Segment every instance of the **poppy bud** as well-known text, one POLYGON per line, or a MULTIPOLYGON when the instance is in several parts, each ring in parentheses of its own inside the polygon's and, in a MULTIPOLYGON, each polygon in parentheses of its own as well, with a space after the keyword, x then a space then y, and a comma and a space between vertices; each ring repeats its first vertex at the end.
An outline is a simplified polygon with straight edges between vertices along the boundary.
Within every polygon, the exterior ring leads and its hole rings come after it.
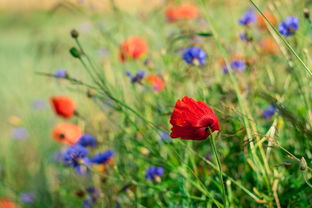
POLYGON ((310 19, 310 12, 308 8, 304 8, 303 13, 304 11, 304 16, 306 19, 310 19))
POLYGON ((79 52, 79 51, 76 47, 72 47, 69 51, 71 55, 75 58, 79 58, 80 60, 81 56, 81 52, 79 52))
POLYGON ((70 33, 72 38, 77 39, 79 36, 79 34, 77 30, 76 29, 72 29, 70 33))
POLYGON ((300 169, 303 171, 307 170, 307 165, 306 161, 304 157, 302 157, 300 161, 300 169))

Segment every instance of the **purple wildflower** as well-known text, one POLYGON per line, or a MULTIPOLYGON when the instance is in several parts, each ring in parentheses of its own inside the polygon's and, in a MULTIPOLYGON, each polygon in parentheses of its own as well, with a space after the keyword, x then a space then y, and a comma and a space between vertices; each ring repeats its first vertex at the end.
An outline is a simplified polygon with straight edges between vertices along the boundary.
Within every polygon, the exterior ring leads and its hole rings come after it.
POLYGON ((159 180, 162 175, 164 174, 164 170, 163 167, 157 166, 152 166, 146 170, 145 178, 148 180, 150 180, 154 181, 159 180))
POLYGON ((248 11, 238 20, 239 24, 244 25, 242 26, 247 26, 252 23, 255 23, 256 21, 256 15, 255 15, 253 10, 250 10, 248 11))
POLYGON ((292 16, 288 17, 283 21, 279 24, 278 29, 281 34, 286 37, 294 35, 297 30, 298 30, 299 26, 299 19, 297 17, 293 17, 292 16))
POLYGON ((133 76, 130 72, 126 72, 126 75, 130 78, 132 83, 138 83, 136 82, 140 83, 144 77, 145 76, 145 72, 146 71, 140 70, 133 76))
POLYGON ((13 128, 12 131, 12 138, 18 140, 23 140, 27 138, 28 136, 28 132, 26 128, 20 127, 15 127, 17 128, 13 128))

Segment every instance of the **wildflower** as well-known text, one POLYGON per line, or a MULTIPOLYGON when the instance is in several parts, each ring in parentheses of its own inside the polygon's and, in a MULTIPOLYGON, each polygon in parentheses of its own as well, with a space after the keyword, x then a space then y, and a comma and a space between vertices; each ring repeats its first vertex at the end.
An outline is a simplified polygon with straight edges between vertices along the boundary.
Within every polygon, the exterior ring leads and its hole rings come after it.
POLYGON ((170 143, 171 139, 170 141, 170 136, 167 132, 161 131, 159 134, 160 140, 164 142, 168 142, 169 141, 170 143))
POLYGON ((110 161, 114 155, 114 151, 112 150, 107 150, 107 151, 99 153, 93 156, 90 160, 91 163, 98 164, 104 164, 110 162, 110 161))
POLYGON ((83 202, 83 206, 81 207, 86 208, 92 208, 93 206, 92 202, 90 200, 86 199, 84 199, 83 202))
POLYGON ((198 11, 197 7, 191 4, 180 4, 182 5, 174 6, 170 6, 166 9, 165 13, 166 17, 169 22, 174 22, 180 20, 193 19, 197 17, 198 15, 198 11))
POLYGON ((147 148, 143 147, 142 148, 141 146, 140 151, 143 155, 148 155, 149 154, 149 150, 147 148))
MULTIPOLYGON (((234 60, 230 62, 230 65, 232 69, 238 72, 243 72, 245 70, 246 66, 245 62, 241 60, 234 60)), ((228 69, 225 64, 222 67, 223 72, 226 74, 228 73, 228 69)))
POLYGON ((240 40, 244 41, 245 42, 251 42, 253 39, 254 38, 246 33, 240 33, 239 36, 240 40))
POLYGON ((257 20, 253 10, 250 10, 248 11, 240 18, 238 22, 240 22, 238 23, 244 26, 247 26, 251 24, 251 23, 255 23, 256 21, 257 20))
POLYGON ((76 106, 74 102, 70 97, 64 96, 55 96, 50 99, 52 106, 56 114, 57 114, 62 117, 66 118, 70 118, 75 114, 75 110, 76 106))
POLYGON ((152 166, 146 170, 145 177, 148 180, 160 182, 160 180, 163 174, 164 174, 164 170, 163 167, 156 166, 152 166))
POLYGON ((266 119, 269 119, 270 118, 275 114, 276 110, 275 106, 271 104, 267 106, 262 112, 262 117, 266 119))
POLYGON ((10 116, 8 120, 9 123, 14 126, 19 126, 21 123, 21 119, 19 117, 15 116, 10 116))
POLYGON ((179 138, 187 140, 204 140, 209 136, 211 132, 218 131, 220 130, 219 122, 218 117, 214 114, 213 110, 202 101, 195 101, 191 98, 186 96, 181 99, 177 101, 170 119, 170 123, 172 124, 171 132, 170 136, 173 138, 179 138))
POLYGON ((198 11, 197 7, 193 6, 195 5, 185 3, 183 4, 181 4, 178 8, 179 18, 182 19, 193 19, 197 17, 198 15, 198 11))
POLYGON ((97 189, 96 188, 92 186, 93 187, 88 187, 86 190, 87 193, 90 199, 90 200, 92 203, 96 203, 99 197, 99 193, 97 189))
POLYGON ((259 43, 261 48, 264 53, 269 54, 271 55, 276 54, 279 52, 279 48, 277 44, 273 38, 271 37, 266 37, 259 41, 261 42, 259 43))
MULTIPOLYGON (((257 26, 261 29, 267 29, 266 21, 264 17, 260 14, 258 14, 257 17, 257 26)), ((266 11, 263 12, 264 15, 273 26, 275 26, 277 24, 277 20, 275 16, 271 13, 266 11)))
POLYGON ((35 193, 31 192, 22 192, 24 193, 20 193, 20 198, 23 203, 27 203, 28 204, 33 203, 36 197, 35 193))
POLYGON ((126 72, 126 75, 130 78, 132 83, 138 83, 136 82, 140 83, 144 77, 145 76, 145 72, 146 71, 140 70, 133 76, 130 72, 126 72))
POLYGON ((119 48, 120 52, 119 54, 120 56, 121 61, 123 62, 129 59, 136 59, 140 58, 146 54, 148 50, 148 47, 146 41, 139 37, 130 37, 122 43, 121 44, 119 48))
POLYGON ((92 135, 88 134, 85 134, 81 136, 78 142, 78 144, 79 144, 84 147, 95 147, 96 145, 96 140, 92 135))
POLYGON ((12 131, 12 138, 18 140, 22 140, 27 138, 28 136, 28 132, 26 128, 20 127, 15 127, 17 128, 13 128, 12 131))
POLYGON ((0 198, 0 208, 17 208, 17 206, 12 200, 5 198, 0 198))
POLYGON ((80 145, 74 145, 72 146, 67 148, 64 153, 63 157, 63 161, 67 167, 72 167, 76 170, 77 174, 81 175, 87 172, 87 167, 85 166, 89 164, 89 159, 87 158, 88 152, 86 148, 80 145))
POLYGON ((31 104, 33 109, 37 110, 41 110, 45 109, 46 105, 46 102, 44 100, 36 99, 38 100, 33 100, 31 104))
POLYGON ((297 30, 298 30, 299 26, 299 19, 295 17, 289 16, 291 17, 288 17, 283 21, 279 24, 278 29, 281 34, 286 37, 294 35, 297 30))
POLYGON ((52 135, 54 139, 60 143, 66 144, 68 145, 72 145, 77 143, 82 134, 82 131, 80 127, 76 125, 69 123, 59 123, 53 130, 52 135))
POLYGON ((196 65, 197 66, 204 64, 206 61, 207 54, 203 49, 196 47, 190 47, 183 52, 183 56, 182 57, 184 61, 188 64, 196 65))
POLYGON ((147 82, 151 84, 153 88, 154 91, 159 92, 163 90, 165 86, 165 83, 161 76, 152 74, 149 74, 146 78, 147 82))
POLYGON ((64 78, 68 77, 68 74, 66 70, 64 69, 57 69, 54 73, 55 78, 58 78, 56 79, 60 78, 64 78))
POLYGON ((175 7, 171 6, 167 8, 165 12, 165 15, 167 19, 167 21, 172 22, 174 22, 180 19, 180 15, 178 10, 177 7, 175 7))

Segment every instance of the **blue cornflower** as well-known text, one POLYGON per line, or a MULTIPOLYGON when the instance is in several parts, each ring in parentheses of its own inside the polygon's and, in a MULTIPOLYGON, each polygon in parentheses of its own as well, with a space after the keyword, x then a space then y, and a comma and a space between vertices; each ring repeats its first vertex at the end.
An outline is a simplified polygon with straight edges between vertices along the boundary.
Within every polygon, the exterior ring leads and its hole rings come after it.
POLYGON ((75 168, 77 174, 82 175, 87 172, 86 164, 87 165, 89 164, 89 160, 87 156, 88 154, 88 150, 84 147, 78 144, 67 148, 64 153, 63 156, 63 161, 67 166, 75 168))
POLYGON ((68 75, 67 71, 64 69, 58 69, 54 72, 54 76, 57 78, 66 78, 68 75))
MULTIPOLYGON (((232 69, 238 72, 241 72, 245 70, 246 69, 246 65, 244 61, 240 60, 234 60, 230 62, 230 65, 232 69)), ((228 72, 228 70, 225 64, 224 66, 223 64, 222 69, 225 74, 229 73, 228 72)))
POLYGON ((170 142, 171 140, 171 139, 168 133, 163 131, 162 130, 159 134, 160 138, 161 141, 166 142, 170 142))
POLYGON ((93 156, 90 160, 91 163, 100 164, 104 164, 110 160, 114 155, 114 151, 110 150, 107 150, 107 151, 99 153, 93 156))
POLYGON ((84 147, 95 147, 97 142, 96 143, 96 139, 91 135, 89 134, 85 134, 79 139, 78 144, 79 144, 84 147))
POLYGON ((22 192, 24 193, 20 193, 20 198, 23 203, 33 203, 33 201, 34 201, 36 197, 35 193, 31 192, 22 192))
POLYGON ((89 187, 86 189, 86 193, 87 192, 91 202, 94 203, 96 203, 99 197, 99 193, 97 189, 94 187, 89 187))
POLYGON ((207 54, 203 49, 196 47, 191 47, 184 50, 182 57, 183 59, 187 64, 196 65, 198 66, 204 64, 206 61, 207 54))
POLYGON ((144 77, 145 75, 145 71, 141 70, 140 70, 133 76, 130 72, 126 72, 126 75, 130 78, 132 83, 141 82, 141 81, 144 77))
POLYGON ((275 114, 276 110, 275 106, 271 104, 266 107, 268 108, 265 108, 262 112, 262 114, 263 118, 268 119, 270 118, 275 114))
POLYGON ((31 104, 33 109, 38 110, 42 110, 46 108, 46 102, 44 100, 38 99, 37 100, 33 100, 31 104))
POLYGON ((15 127, 17 128, 13 128, 12 131, 12 135, 13 139, 20 140, 26 139, 28 136, 28 132, 26 128, 20 127, 15 127))
POLYGON ((161 177, 164 173, 164 171, 163 167, 157 166, 152 166, 146 170, 145 178, 148 180, 157 181, 159 181, 161 177))
POLYGON ((299 26, 299 19, 295 17, 289 16, 291 17, 288 17, 283 21, 279 24, 278 29, 281 34, 286 37, 294 35, 297 30, 298 30, 299 26))
POLYGON ((256 15, 255 15, 253 10, 250 10, 248 11, 238 20, 239 24, 244 25, 242 26, 246 26, 252 23, 255 23, 256 21, 256 15))
POLYGON ((93 206, 93 204, 91 200, 84 199, 83 201, 82 208, 92 208, 93 206))

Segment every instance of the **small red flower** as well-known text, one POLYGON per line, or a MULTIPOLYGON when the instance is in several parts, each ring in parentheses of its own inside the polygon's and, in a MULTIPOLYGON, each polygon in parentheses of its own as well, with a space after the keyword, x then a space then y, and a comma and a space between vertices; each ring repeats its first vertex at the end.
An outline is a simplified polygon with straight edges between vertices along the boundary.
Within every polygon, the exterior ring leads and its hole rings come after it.
MULTIPOLYGON (((263 16, 259 14, 257 17, 257 23, 259 28, 263 30, 267 29, 266 21, 264 17, 263 16)), ((271 24, 274 26, 278 25, 277 24, 277 20, 275 16, 272 13, 265 11, 263 13, 271 24)))
POLYGON ((207 106, 204 102, 200 101, 195 101, 191 98, 186 96, 181 99, 177 101, 173 112, 171 116, 170 122, 172 125, 171 134, 169 135, 173 138, 179 138, 187 140, 202 140, 207 139, 211 132, 218 131, 220 130, 219 121, 217 117, 214 113, 211 108, 207 106))
POLYGON ((53 97, 50 99, 53 108, 56 113, 57 114, 65 118, 70 118, 74 115, 76 106, 75 105, 74 101, 70 98, 65 96, 55 96, 57 97, 53 97))
POLYGON ((76 125, 69 123, 60 123, 54 127, 52 134, 52 136, 57 142, 62 143, 68 145, 72 145, 77 143, 82 135, 82 131, 80 127, 76 125))
POLYGON ((0 208, 17 208, 17 207, 14 202, 9 199, 3 198, 1 198, 0 201, 0 208))
POLYGON ((170 22, 174 22, 180 20, 193 19, 197 17, 198 15, 198 11, 197 7, 191 4, 179 4, 181 5, 174 6, 170 6, 165 10, 165 14, 168 21, 170 22))
POLYGON ((147 43, 142 38, 138 37, 131 37, 126 40, 120 45, 120 58, 123 62, 127 60, 128 59, 137 59, 143 56, 147 53, 148 49, 147 43))
POLYGON ((162 78, 161 76, 153 74, 149 74, 146 78, 147 82, 153 86, 154 91, 159 92, 161 92, 165 87, 165 82, 162 78))

